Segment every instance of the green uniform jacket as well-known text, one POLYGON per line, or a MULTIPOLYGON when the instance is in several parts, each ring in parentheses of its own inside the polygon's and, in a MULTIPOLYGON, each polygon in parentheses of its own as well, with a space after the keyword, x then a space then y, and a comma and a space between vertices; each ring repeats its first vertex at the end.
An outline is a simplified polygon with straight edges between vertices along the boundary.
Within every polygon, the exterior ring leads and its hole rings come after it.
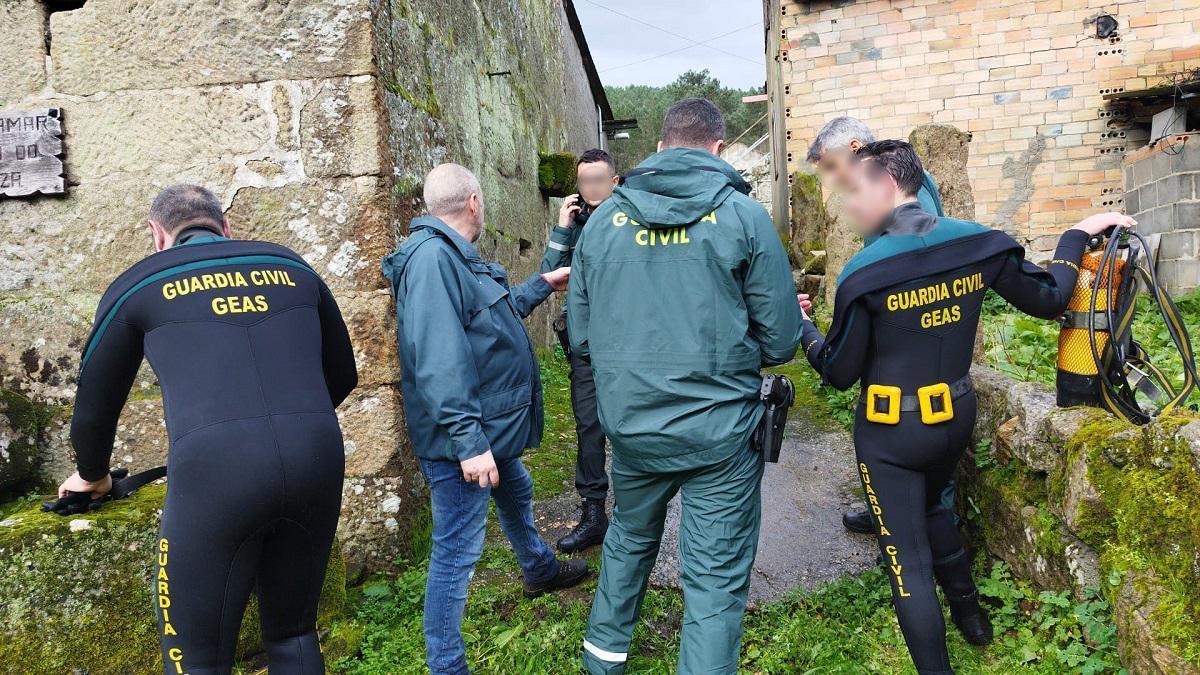
POLYGON ((578 225, 567 228, 555 225, 551 231, 547 247, 540 265, 540 272, 544 274, 559 268, 571 266, 573 253, 580 235, 584 228, 578 225))
POLYGON ((491 450, 497 459, 519 457, 526 448, 538 447, 543 433, 543 400, 535 351, 522 320, 554 290, 539 274, 512 288, 501 265, 483 261, 475 247, 438 218, 425 216, 413 220, 407 240, 382 262, 383 272, 390 282, 397 304, 397 335, 401 360, 402 387, 409 434, 417 457, 434 460, 462 461, 491 450))
POLYGON ((924 172, 924 176, 922 185, 917 194, 917 200, 922 209, 928 213, 940 217, 945 216, 939 190, 935 180, 928 172, 924 172))
MULTIPOLYGON (((576 223, 571 227, 564 228, 556 224, 550 233, 549 240, 540 265, 540 273, 545 274, 559 268, 571 266, 573 254, 580 236, 584 228, 582 224, 576 223)), ((565 319, 566 313, 565 302, 561 314, 565 319)))
POLYGON ((788 258, 767 210, 748 196, 748 185, 730 165, 702 150, 673 148, 649 157, 592 215, 574 251, 568 303, 569 331, 573 350, 591 360, 595 375, 601 424, 626 465, 648 472, 672 472, 714 464, 743 449, 762 414, 757 394, 761 384, 760 366, 785 363, 793 358, 799 341, 801 324, 788 258))

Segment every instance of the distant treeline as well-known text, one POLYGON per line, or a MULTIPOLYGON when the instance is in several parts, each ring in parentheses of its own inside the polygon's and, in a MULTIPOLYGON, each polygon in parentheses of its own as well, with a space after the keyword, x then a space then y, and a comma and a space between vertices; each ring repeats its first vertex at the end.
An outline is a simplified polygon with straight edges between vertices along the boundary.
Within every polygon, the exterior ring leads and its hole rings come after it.
POLYGON ((765 119, 756 123, 766 110, 766 103, 745 104, 741 100, 743 96, 762 94, 762 88, 742 90, 725 87, 706 70, 686 72, 671 84, 664 86, 635 85, 619 87, 605 87, 615 117, 619 119, 636 118, 640 127, 630 132, 630 138, 610 141, 610 149, 617 160, 619 170, 626 173, 655 151, 660 138, 663 119, 667 110, 674 101, 689 97, 703 97, 712 101, 724 112, 728 129, 727 140, 731 141, 755 125, 741 140, 747 144, 752 143, 767 130, 765 119))

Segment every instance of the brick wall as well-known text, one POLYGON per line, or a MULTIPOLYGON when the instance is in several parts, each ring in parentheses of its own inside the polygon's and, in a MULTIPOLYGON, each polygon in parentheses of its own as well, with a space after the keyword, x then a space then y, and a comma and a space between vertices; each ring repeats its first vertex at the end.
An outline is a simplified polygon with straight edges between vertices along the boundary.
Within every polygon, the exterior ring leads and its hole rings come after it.
POLYGON ((1157 253, 1157 270, 1160 280, 1173 292, 1188 291, 1200 287, 1200 207, 1200 135, 1173 137, 1129 156, 1126 162, 1126 186, 1125 203, 1128 211, 1138 220, 1138 230, 1145 235, 1160 235, 1157 253))
POLYGON ((1114 5, 1095 0, 894 0, 801 2, 784 0, 777 6, 781 28, 777 37, 782 76, 789 172, 805 168, 806 149, 820 127, 831 118, 845 113, 866 120, 880 137, 905 138, 915 125, 932 122, 952 124, 971 133, 969 172, 975 195, 977 220, 1024 237, 1035 251, 1052 249, 1055 231, 1092 210, 1122 208, 1122 156, 1147 142, 1149 132, 1129 123, 1121 107, 1106 103, 1104 94, 1161 85, 1172 74, 1200 66, 1200 0, 1145 0, 1114 5), (1117 12, 1119 38, 1099 41, 1089 21, 1102 11, 1117 12))

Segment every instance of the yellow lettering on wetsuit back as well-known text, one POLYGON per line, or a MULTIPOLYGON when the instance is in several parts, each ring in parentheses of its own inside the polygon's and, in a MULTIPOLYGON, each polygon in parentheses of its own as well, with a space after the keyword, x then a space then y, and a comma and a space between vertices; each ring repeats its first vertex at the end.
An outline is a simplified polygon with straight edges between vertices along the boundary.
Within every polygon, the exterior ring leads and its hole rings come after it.
POLYGON ((248 296, 230 296, 213 298, 211 305, 213 312, 218 315, 234 314, 254 312, 265 312, 269 310, 268 302, 263 295, 257 295, 252 298, 248 296))
POLYGON ((166 282, 161 286, 161 292, 164 298, 169 301, 195 293, 211 290, 257 286, 297 286, 288 270, 266 269, 257 269, 249 272, 248 276, 239 271, 203 273, 166 282))
POLYGON ((893 312, 917 308, 952 298, 964 297, 985 290, 986 286, 981 272, 977 272, 966 276, 955 279, 949 282, 942 282, 918 289, 911 289, 891 294, 886 299, 885 305, 888 311, 893 312))

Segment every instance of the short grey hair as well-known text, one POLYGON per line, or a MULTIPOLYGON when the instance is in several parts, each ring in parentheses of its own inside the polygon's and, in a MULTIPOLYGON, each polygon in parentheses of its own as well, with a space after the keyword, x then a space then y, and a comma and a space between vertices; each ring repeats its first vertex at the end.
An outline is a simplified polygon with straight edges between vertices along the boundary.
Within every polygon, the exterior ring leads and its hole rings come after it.
POLYGON ((824 151, 847 147, 852 140, 857 140, 865 144, 876 141, 874 135, 870 128, 863 122, 853 117, 842 116, 833 119, 824 126, 818 133, 807 153, 807 160, 811 163, 819 162, 824 151))
POLYGON ((455 215, 461 212, 472 194, 481 194, 481 186, 479 180, 471 171, 460 165, 452 163, 447 163, 435 167, 426 177, 423 193, 424 200, 429 214, 435 216, 444 216, 455 215))
POLYGON ((711 101, 701 98, 688 98, 677 102, 671 106, 665 117, 662 130, 662 140, 664 147, 680 147, 705 148, 725 137, 726 125, 720 109, 711 101))
POLYGON ((210 191, 200 186, 183 184, 169 187, 161 191, 154 200, 150 208, 149 219, 169 232, 175 232, 188 227, 222 227, 225 219, 224 210, 218 198, 210 191))

